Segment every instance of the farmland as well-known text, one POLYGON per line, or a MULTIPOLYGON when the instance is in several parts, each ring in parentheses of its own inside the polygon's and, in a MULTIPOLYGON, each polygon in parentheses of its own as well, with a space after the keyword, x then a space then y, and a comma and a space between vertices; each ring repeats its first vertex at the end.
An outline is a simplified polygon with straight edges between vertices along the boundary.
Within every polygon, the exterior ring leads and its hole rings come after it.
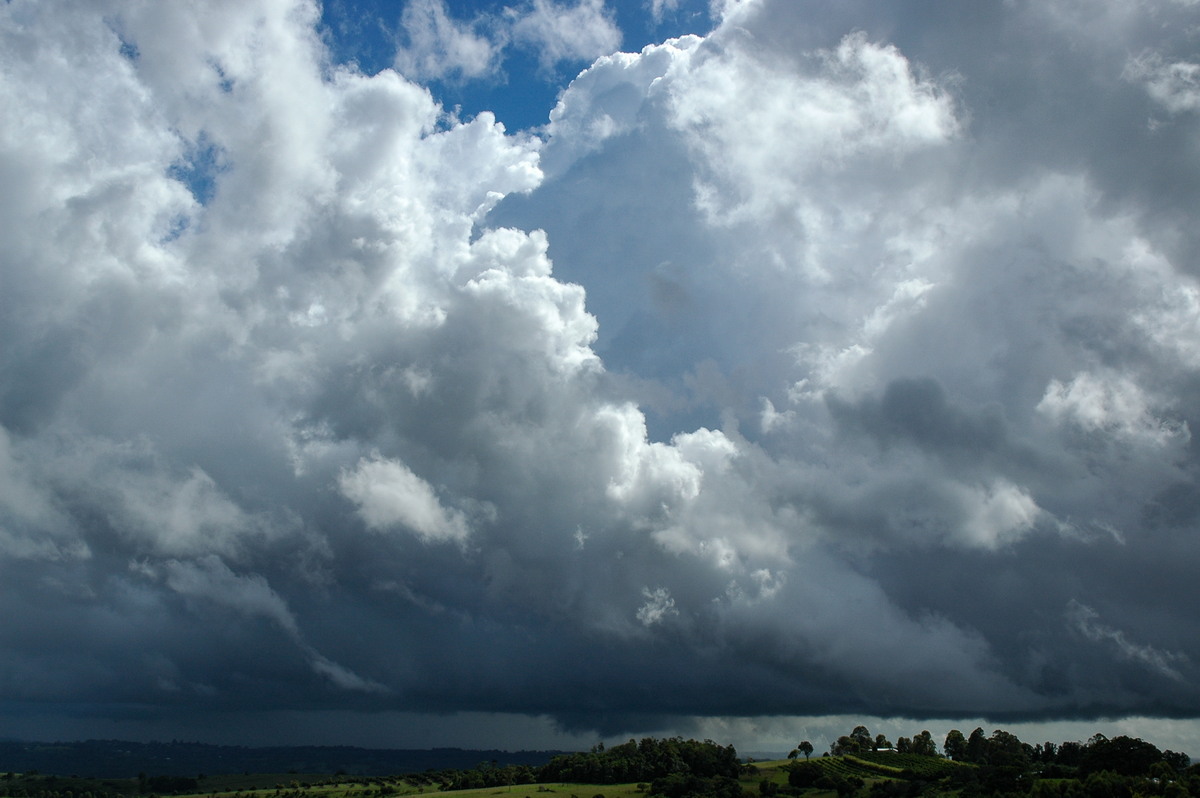
POLYGON ((554 755, 541 765, 484 761, 469 769, 435 768, 393 775, 239 773, 93 778, 26 771, 5 773, 0 761, 0 798, 352 798, 752 798, 916 798, 923 795, 962 798, 1200 798, 1200 771, 1185 755, 1161 751, 1138 738, 1094 736, 1085 743, 1028 745, 1005 731, 948 734, 944 754, 928 750, 933 744, 927 732, 891 744, 860 727, 833 743, 830 752, 811 758, 813 746, 804 740, 787 759, 762 762, 741 761, 732 747, 681 739, 631 741, 606 749, 600 744, 589 751, 554 755))

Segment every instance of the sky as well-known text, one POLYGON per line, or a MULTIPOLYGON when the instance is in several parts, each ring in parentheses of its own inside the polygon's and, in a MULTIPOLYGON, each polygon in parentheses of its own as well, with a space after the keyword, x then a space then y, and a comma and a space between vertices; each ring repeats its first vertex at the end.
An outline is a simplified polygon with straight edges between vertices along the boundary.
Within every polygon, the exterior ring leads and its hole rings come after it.
POLYGON ((395 747, 570 748, 655 733, 708 737, 744 751, 786 751, 806 737, 822 748, 860 722, 890 736, 980 726, 1052 742, 1123 733, 1200 756, 1200 451, 1191 436, 1200 408, 1200 11, 1197 0, 1012 0, 946 4, 917 0, 522 0, 511 2, 8 0, 0 5, 0 553, 0 736, 29 739, 114 738, 395 747))

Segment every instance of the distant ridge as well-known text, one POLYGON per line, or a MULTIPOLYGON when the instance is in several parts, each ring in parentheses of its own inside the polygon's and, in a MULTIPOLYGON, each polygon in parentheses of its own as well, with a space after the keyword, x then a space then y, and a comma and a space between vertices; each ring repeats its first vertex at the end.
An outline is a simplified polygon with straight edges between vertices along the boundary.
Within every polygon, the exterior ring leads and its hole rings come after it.
POLYGON ((346 746, 255 747, 214 745, 180 741, 144 743, 112 740, 90 740, 73 742, 42 742, 0 741, 0 773, 37 771, 44 774, 105 778, 129 778, 139 774, 185 776, 251 773, 346 774, 376 776, 437 770, 471 768, 483 762, 519 765, 541 766, 563 751, 527 751, 471 750, 455 748, 411 749, 369 749, 346 746))

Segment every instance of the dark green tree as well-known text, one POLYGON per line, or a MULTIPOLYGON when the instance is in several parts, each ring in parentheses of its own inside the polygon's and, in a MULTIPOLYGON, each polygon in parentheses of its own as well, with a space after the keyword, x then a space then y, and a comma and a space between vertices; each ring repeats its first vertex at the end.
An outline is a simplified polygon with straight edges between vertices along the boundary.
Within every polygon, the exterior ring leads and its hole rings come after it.
POLYGON ((1172 766, 1172 768, 1178 772, 1182 772, 1190 765, 1190 757, 1184 753, 1180 753, 1169 750, 1163 751, 1163 760, 1172 766))
POLYGON ((1069 767, 1075 767, 1079 765, 1082 759, 1083 753, 1083 745, 1077 741, 1066 741, 1059 745, 1055 760, 1057 764, 1069 767))
POLYGON ((1029 769, 1031 761, 1030 752, 1032 748, 1021 741, 1012 733, 997 729, 988 740, 988 763, 995 766, 1010 767, 1019 769, 1023 772, 1029 769))
POLYGON ((982 728, 977 727, 970 735, 967 740, 965 756, 964 761, 977 764, 981 764, 986 763, 988 751, 988 740, 982 728))
POLYGON ((873 739, 871 734, 865 726, 859 725, 852 730, 850 737, 855 742, 858 752, 868 751, 873 750, 873 739))
POLYGON ((1083 783, 1084 791, 1088 798, 1129 798, 1132 794, 1131 787, 1128 779, 1110 771, 1101 771, 1090 774, 1083 783))
POLYGON ((631 740, 603 751, 559 755, 537 771, 537 781, 544 783, 569 781, 598 784, 609 784, 648 781, 676 773, 688 773, 700 778, 727 777, 736 779, 742 769, 735 749, 731 746, 720 746, 709 740, 702 742, 677 738, 661 740, 646 738, 638 742, 631 740))
POLYGON ((946 736, 943 746, 943 750, 946 756, 951 759, 957 761, 961 761, 966 757, 967 743, 966 738, 960 730, 956 729, 952 729, 946 736))
POLYGON ((1147 774, 1151 766, 1164 760, 1162 752, 1152 744, 1139 739, 1121 735, 1110 740, 1100 735, 1095 735, 1089 742, 1084 752, 1079 765, 1081 774, 1089 774, 1105 770, 1126 776, 1138 776, 1147 774))
POLYGON ((791 787, 802 789, 813 786, 816 782, 824 776, 824 769, 817 763, 806 762, 795 764, 789 768, 788 777, 788 782, 791 787))
POLYGON ((938 756, 937 746, 928 730, 923 730, 912 739, 912 753, 927 756, 938 756))
POLYGON ((854 739, 847 735, 842 735, 830 745, 829 754, 837 756, 856 753, 859 751, 858 744, 854 739))

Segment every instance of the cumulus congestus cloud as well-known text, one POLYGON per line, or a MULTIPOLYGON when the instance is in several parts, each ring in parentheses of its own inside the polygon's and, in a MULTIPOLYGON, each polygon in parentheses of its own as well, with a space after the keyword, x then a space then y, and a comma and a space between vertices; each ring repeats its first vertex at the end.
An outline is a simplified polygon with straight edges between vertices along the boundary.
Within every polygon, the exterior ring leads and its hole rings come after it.
MULTIPOLYGON (((483 75, 498 68, 497 29, 450 18, 440 2, 408 5, 409 48, 375 76, 330 62, 314 3, 292 0, 181 5, 13 1, 0 7, 0 506, 0 703, 89 707, 470 710, 549 715, 572 727, 616 731, 680 716, 842 713, 1018 717, 1200 711, 1195 684, 1196 459, 1191 437, 1200 373, 1196 231, 1186 209, 1200 205, 1194 63, 1187 36, 1197 8, 1167 2, 1086 15, 1075 3, 986 4, 926 18, 920 7, 756 1, 724 4, 714 31, 598 58, 565 89, 540 135, 508 132, 490 113, 447 115, 415 78, 483 75)), ((604 3, 534 3, 497 22, 552 66, 616 46, 620 36, 604 3)))

